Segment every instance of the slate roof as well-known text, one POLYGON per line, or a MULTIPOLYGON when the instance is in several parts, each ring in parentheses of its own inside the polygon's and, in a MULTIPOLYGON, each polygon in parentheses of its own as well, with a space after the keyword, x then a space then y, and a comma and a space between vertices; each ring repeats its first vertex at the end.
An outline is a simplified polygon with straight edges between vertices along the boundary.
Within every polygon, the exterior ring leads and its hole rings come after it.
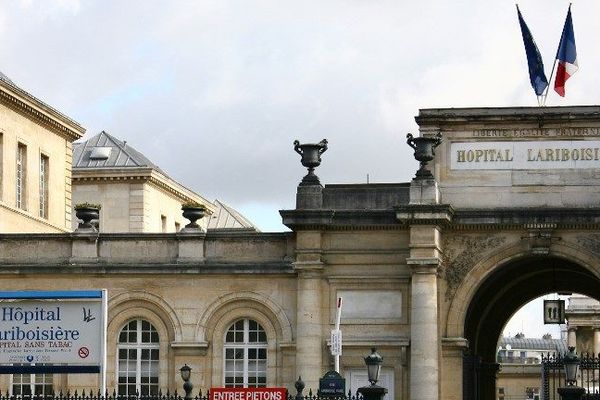
POLYGON ((245 228, 258 231, 258 228, 236 210, 217 200, 212 203, 217 206, 217 210, 209 217, 207 229, 236 229, 245 228))
POLYGON ((512 350, 535 350, 561 353, 562 354, 567 352, 567 344, 565 340, 559 339, 528 338, 527 338, 503 337, 499 340, 499 345, 506 349, 506 345, 510 344, 512 350))
POLYGON ((141 153, 126 143, 117 139, 106 132, 102 131, 84 142, 77 142, 73 144, 73 169, 100 168, 109 168, 146 167, 154 169, 166 175, 161 169, 141 153), (108 158, 98 158, 93 156, 94 149, 103 148, 107 149, 108 158))

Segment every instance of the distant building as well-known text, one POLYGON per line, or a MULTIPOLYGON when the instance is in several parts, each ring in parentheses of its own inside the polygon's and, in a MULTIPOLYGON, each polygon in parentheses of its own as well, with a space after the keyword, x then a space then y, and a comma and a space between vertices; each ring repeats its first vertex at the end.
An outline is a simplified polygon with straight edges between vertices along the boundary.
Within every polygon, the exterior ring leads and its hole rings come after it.
POLYGON ((540 400, 541 376, 541 360, 543 354, 554 353, 565 353, 567 349, 566 342, 560 339, 554 339, 548 334, 540 338, 525 338, 521 332, 514 337, 502 337, 499 342, 497 360, 501 366, 497 381, 497 400, 504 400, 529 399, 540 400))
POLYGON ((568 335, 568 345, 575 347, 578 353, 586 353, 598 355, 600 352, 600 302, 592 298, 581 295, 574 295, 569 298, 568 306, 566 309, 566 317, 568 321, 567 327, 568 335))
MULTIPOLYGON (((85 141, 74 143, 73 149, 73 208, 76 204, 85 202, 102 205, 98 230, 105 232, 177 232, 189 222, 182 217, 181 204, 192 201, 205 205, 211 215, 200 222, 203 229, 242 228, 256 230, 253 224, 238 212, 230 207, 218 201, 212 203, 173 179, 144 155, 126 142, 120 140, 103 131, 85 141)), ((73 230, 78 226, 75 219, 72 224, 73 230)))
POLYGON ((71 167, 72 143, 84 134, 85 129, 79 124, 19 87, 5 75, 0 72, 0 233, 20 232, 35 233, 55 233, 71 231, 72 210, 71 205, 71 167))
POLYGON ((248 229, 258 231, 259 229, 249 220, 236 210, 216 199, 213 203, 215 210, 208 218, 207 229, 248 229))

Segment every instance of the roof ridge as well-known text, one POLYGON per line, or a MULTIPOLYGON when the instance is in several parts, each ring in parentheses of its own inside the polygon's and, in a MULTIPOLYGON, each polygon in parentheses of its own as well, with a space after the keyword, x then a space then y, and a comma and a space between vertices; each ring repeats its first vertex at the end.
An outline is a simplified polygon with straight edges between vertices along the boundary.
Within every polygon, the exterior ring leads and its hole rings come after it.
POLYGON ((215 202, 218 202, 236 221, 237 222, 244 226, 249 226, 253 227, 256 229, 258 228, 249 220, 240 213, 240 212, 224 203, 217 199, 215 199, 215 202))
MULTIPOLYGON (((136 151, 133 147, 129 146, 129 151, 125 141, 121 141, 115 137, 104 130, 102 130, 98 135, 104 135, 110 140, 132 161, 138 166, 145 166, 139 161, 144 161, 138 159, 141 154, 140 152, 136 151), (132 149, 135 153, 131 152, 132 149)), ((148 160, 151 165, 148 166, 157 168, 151 161, 144 156, 148 160)))

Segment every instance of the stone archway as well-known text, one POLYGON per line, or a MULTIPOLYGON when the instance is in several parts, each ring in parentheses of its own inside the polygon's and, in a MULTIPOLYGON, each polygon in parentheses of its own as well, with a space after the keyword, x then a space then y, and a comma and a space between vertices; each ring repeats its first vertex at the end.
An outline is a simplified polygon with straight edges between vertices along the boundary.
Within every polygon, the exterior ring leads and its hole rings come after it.
POLYGON ((581 293, 600 300, 600 279, 597 273, 591 268, 562 255, 555 254, 548 256, 524 255, 510 258, 494 267, 489 272, 476 288, 471 288, 470 300, 463 310, 464 320, 462 336, 468 340, 470 358, 476 365, 466 364, 471 366, 463 371, 464 376, 463 399, 495 399, 495 379, 497 370, 496 357, 497 341, 505 324, 518 309, 529 301, 548 293, 559 291, 568 291, 581 293))

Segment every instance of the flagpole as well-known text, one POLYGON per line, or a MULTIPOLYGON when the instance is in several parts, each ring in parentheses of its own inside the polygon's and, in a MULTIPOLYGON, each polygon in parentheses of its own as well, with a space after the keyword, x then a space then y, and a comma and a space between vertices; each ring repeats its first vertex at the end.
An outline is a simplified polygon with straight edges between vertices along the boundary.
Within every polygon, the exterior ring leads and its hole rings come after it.
MULTIPOLYGON (((549 80, 549 83, 545 93, 544 94, 544 104, 545 106, 545 101, 547 97, 550 86, 555 69, 557 62, 558 56, 563 39, 565 32, 566 24, 565 24, 562 31, 561 36, 555 57, 554 59, 553 66, 549 80)), ((568 12, 569 14, 572 3, 569 4, 568 12)))

